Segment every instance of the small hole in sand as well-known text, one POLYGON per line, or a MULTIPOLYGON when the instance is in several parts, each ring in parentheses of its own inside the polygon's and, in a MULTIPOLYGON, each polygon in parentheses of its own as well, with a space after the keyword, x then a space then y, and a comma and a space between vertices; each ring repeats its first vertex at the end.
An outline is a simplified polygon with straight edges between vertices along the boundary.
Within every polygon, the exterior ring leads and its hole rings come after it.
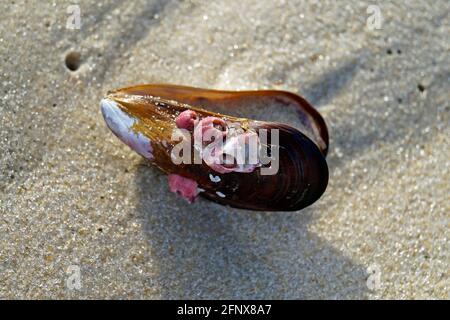
POLYGON ((419 88, 417 89, 421 92, 424 92, 425 90, 425 86, 419 83, 417 87, 419 88))
POLYGON ((68 69, 72 71, 75 71, 79 69, 81 62, 81 54, 78 52, 77 52, 74 51, 67 54, 65 60, 65 64, 68 69))

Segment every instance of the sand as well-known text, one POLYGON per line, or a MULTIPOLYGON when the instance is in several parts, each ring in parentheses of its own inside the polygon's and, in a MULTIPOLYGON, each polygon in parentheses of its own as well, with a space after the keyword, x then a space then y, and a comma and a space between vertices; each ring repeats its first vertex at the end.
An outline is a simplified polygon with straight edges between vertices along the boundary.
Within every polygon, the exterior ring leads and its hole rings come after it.
MULTIPOLYGON (((269 0, 173 1, 77 1, 81 15, 81 29, 67 29, 69 1, 16 1, 0 3, 0 282, 0 298, 110 298, 129 299, 219 298, 392 299, 449 298, 450 283, 449 228, 450 195, 449 107, 450 78, 449 1, 399 1, 379 2, 383 20, 380 30, 370 30, 367 25, 369 1, 273 1, 269 0), (227 208, 202 199, 191 205, 167 190, 166 177, 121 143, 105 126, 98 103, 108 90, 123 86, 159 82, 223 89, 282 89, 301 94, 321 111, 329 127, 331 139, 329 159, 330 183, 323 197, 310 207, 298 212, 254 212, 227 208), (79 67, 75 61, 65 67, 66 54, 81 58, 79 67)), ((272 116, 285 117, 274 108, 272 116)))

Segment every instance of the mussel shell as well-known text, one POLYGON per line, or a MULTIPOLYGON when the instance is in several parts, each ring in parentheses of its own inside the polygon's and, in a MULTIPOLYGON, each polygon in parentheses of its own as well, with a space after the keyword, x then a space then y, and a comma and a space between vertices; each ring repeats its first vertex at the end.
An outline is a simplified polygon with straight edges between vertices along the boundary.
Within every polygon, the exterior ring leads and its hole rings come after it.
POLYGON ((315 202, 325 191, 328 181, 328 169, 325 157, 328 147, 328 134, 325 123, 319 113, 301 98, 293 94, 280 91, 254 91, 238 92, 207 90, 170 85, 142 85, 111 91, 106 98, 116 101, 123 111, 138 119, 138 128, 140 132, 151 138, 155 157, 152 162, 164 172, 177 174, 195 180, 204 191, 199 194, 218 203, 244 209, 268 211, 293 211, 301 209, 315 202), (233 173, 219 174, 205 164, 187 164, 175 165, 170 159, 171 143, 167 149, 161 142, 169 137, 172 130, 176 128, 174 118, 186 109, 193 109, 203 117, 216 116, 243 123, 247 127, 257 132, 261 129, 269 130, 268 139, 271 130, 277 129, 279 133, 279 171, 274 175, 262 175, 259 167, 251 173, 233 173), (214 107, 218 103, 231 108, 241 108, 246 99, 277 99, 286 100, 286 104, 296 103, 299 115, 305 120, 308 135, 288 125, 273 122, 257 121, 214 113, 200 108, 214 107), (220 182, 211 181, 211 176, 220 176, 220 182))

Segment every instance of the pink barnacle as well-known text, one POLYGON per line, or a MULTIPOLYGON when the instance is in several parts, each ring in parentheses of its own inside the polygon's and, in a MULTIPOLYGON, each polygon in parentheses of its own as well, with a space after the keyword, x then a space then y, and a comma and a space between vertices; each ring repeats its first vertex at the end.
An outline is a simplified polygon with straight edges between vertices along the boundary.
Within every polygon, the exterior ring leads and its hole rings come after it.
POLYGON ((248 132, 246 133, 242 133, 227 140, 221 149, 215 151, 209 159, 205 159, 205 162, 215 171, 221 173, 239 172, 244 173, 250 173, 254 171, 256 167, 260 166, 258 154, 259 145, 260 143, 258 135, 254 132, 248 132))
POLYGON ((185 110, 178 115, 175 120, 176 126, 180 129, 185 129, 189 130, 193 129, 197 118, 197 115, 195 111, 189 110, 185 110))
POLYGON ((194 130, 194 137, 196 142, 202 142, 200 143, 211 141, 211 137, 217 138, 226 136, 228 130, 226 122, 222 119, 217 117, 208 116, 199 121, 194 130))
POLYGON ((196 198, 199 192, 198 185, 196 181, 176 174, 169 174, 168 177, 169 191, 173 192, 178 194, 184 198, 191 204, 196 198))

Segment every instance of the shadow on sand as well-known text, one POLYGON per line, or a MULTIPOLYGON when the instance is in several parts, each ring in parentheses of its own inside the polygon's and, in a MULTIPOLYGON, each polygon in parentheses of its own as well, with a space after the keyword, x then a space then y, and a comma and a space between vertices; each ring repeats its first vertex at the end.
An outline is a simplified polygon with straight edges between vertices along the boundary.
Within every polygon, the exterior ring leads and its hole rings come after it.
POLYGON ((366 296, 366 275, 365 268, 356 264, 341 254, 308 230, 308 226, 314 214, 314 208, 292 213, 263 213, 240 210, 224 207, 202 199, 191 205, 167 190, 166 177, 156 170, 143 164, 138 169, 136 176, 137 188, 140 192, 137 213, 145 222, 145 231, 148 236, 149 246, 158 270, 157 278, 151 280, 154 285, 160 288, 162 297, 167 299, 186 298, 251 299, 255 298, 284 299, 299 298, 303 299, 326 298, 360 299, 366 296))

